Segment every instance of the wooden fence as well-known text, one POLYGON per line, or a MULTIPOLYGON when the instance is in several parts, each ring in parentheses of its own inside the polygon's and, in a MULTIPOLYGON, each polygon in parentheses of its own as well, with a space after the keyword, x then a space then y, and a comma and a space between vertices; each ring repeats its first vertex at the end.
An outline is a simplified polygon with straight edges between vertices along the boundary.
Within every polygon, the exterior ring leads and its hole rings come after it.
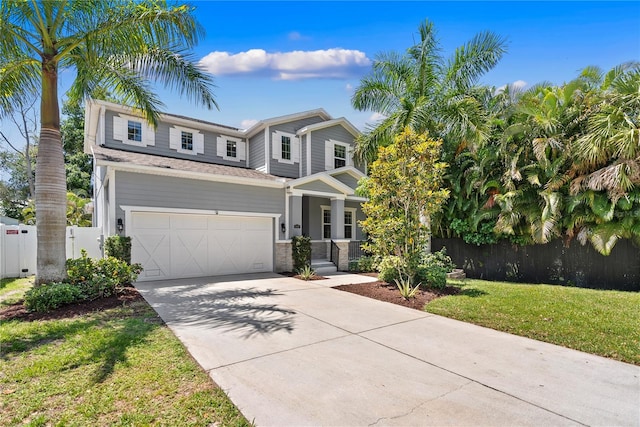
POLYGON ((640 291, 640 249, 629 240, 619 240, 609 256, 602 256, 589 245, 582 246, 574 240, 567 248, 560 239, 544 245, 519 246, 506 242, 501 242, 497 244, 476 246, 467 244, 461 239, 450 239, 432 238, 432 250, 436 251, 444 247, 458 268, 463 268, 468 277, 482 279, 500 281, 499 280, 527 283, 541 283, 558 284, 588 288, 640 291))

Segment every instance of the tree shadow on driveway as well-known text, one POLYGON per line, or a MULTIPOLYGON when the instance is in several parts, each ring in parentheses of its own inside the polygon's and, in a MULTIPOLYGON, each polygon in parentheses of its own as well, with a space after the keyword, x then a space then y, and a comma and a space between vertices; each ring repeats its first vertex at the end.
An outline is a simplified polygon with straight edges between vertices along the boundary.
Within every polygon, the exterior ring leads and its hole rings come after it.
POLYGON ((243 288, 233 289, 208 289, 202 293, 202 285, 183 285, 168 293, 165 286, 161 293, 153 289, 140 290, 143 296, 169 326, 193 326, 209 329, 220 329, 227 331, 241 332, 243 338, 247 339, 257 335, 265 335, 280 331, 291 333, 294 328, 294 316, 296 312, 268 300, 284 294, 272 289, 243 288))

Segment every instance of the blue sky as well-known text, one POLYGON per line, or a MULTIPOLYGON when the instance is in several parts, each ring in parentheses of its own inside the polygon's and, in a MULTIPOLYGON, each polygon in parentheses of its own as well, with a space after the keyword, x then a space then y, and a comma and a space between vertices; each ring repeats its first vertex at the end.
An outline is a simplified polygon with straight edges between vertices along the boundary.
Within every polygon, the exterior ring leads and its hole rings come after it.
POLYGON ((417 38, 417 27, 425 19, 433 20, 446 57, 479 32, 489 30, 505 38, 508 43, 508 52, 497 67, 481 80, 495 86, 521 81, 530 85, 544 81, 560 84, 575 77, 580 69, 588 65, 596 65, 606 69, 629 60, 640 60, 640 2, 310 2, 217 2, 195 1, 196 15, 207 31, 194 53, 197 59, 209 57, 211 61, 203 60, 216 75, 216 95, 221 111, 205 111, 174 94, 161 92, 170 111, 243 128, 254 120, 321 107, 335 117, 345 116, 360 129, 371 117, 371 112, 357 112, 351 108, 350 98, 361 77, 369 71, 371 62, 379 52, 393 51, 404 52, 417 38))
MULTIPOLYGON (((579 70, 588 65, 596 65, 606 69, 629 60, 640 60, 640 2, 303 2, 224 2, 192 1, 198 18, 206 30, 206 36, 193 52, 195 59, 210 58, 203 61, 216 76, 216 97, 221 111, 203 109, 176 93, 159 90, 167 111, 238 127, 247 127, 255 120, 321 107, 335 117, 344 116, 361 129, 371 118, 371 112, 357 112, 351 108, 350 98, 361 77, 368 72, 377 53, 391 51, 404 52, 417 38, 417 27, 425 19, 433 20, 446 57, 480 31, 490 30, 508 41, 508 52, 496 68, 482 79, 483 83, 498 86, 519 81, 532 85, 546 80, 557 84, 573 79, 579 70)), ((71 72, 63 72, 61 95, 68 88, 71 72)))

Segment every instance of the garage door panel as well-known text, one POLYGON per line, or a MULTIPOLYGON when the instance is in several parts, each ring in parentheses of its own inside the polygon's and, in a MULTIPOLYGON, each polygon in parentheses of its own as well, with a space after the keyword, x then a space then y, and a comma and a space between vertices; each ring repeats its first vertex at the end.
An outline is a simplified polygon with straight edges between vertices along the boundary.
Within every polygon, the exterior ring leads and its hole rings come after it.
POLYGON ((169 236, 162 230, 142 230, 132 241, 132 262, 142 264, 145 268, 140 276, 156 279, 167 278, 171 277, 171 248, 169 236))
POLYGON ((145 269, 138 280, 154 280, 166 278, 180 278, 255 272, 273 271, 273 219, 268 217, 256 217, 132 212, 132 261, 141 263, 145 269))
POLYGON ((171 269, 175 277, 196 277, 208 275, 209 268, 208 261, 208 242, 207 235, 201 231, 181 230, 171 232, 172 250, 171 265, 171 269))

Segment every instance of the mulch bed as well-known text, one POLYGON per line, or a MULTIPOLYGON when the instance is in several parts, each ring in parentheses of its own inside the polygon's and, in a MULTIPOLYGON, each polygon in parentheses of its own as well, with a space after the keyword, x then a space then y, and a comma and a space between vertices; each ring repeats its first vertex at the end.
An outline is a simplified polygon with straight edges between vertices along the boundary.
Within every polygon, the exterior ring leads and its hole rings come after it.
POLYGON ((117 295, 77 304, 72 304, 61 307, 48 313, 28 312, 22 302, 17 303, 4 308, 0 309, 0 321, 4 321, 18 319, 26 321, 45 320, 64 319, 113 308, 142 299, 142 297, 134 287, 127 287, 120 290, 117 295))
MULTIPOLYGON (((367 283, 344 285, 333 287, 336 289, 399 305, 422 311, 427 303, 439 297, 458 294, 460 292, 459 288, 448 286, 440 290, 420 290, 416 293, 415 297, 408 300, 402 298, 396 285, 381 281, 367 283)), ((370 273, 365 275, 371 276, 370 273)))

